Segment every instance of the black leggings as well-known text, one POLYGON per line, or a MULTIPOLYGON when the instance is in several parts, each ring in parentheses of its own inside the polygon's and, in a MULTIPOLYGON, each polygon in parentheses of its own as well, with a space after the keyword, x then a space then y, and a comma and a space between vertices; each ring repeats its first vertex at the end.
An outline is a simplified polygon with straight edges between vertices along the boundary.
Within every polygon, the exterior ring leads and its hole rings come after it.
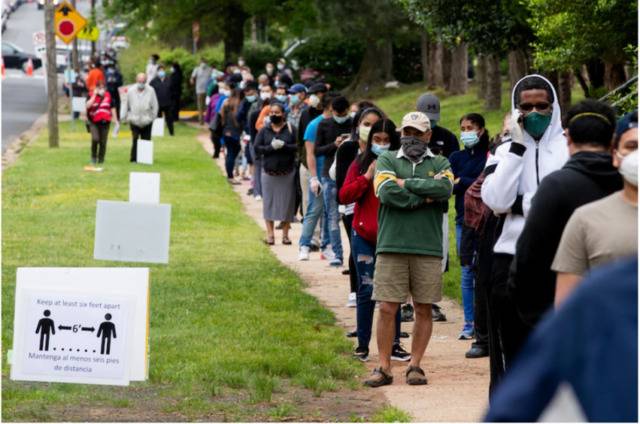
POLYGON ((227 177, 230 179, 234 177, 233 173, 236 159, 241 149, 240 143, 239 139, 235 139, 230 137, 225 137, 224 141, 226 149, 225 168, 227 173, 227 177))

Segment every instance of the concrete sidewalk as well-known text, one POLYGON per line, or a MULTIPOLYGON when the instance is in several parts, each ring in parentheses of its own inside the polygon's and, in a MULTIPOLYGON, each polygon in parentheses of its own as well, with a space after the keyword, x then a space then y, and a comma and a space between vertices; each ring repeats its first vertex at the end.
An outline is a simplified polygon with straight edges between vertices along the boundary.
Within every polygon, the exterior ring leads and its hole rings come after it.
MULTIPOLYGON (((456 340, 463 323, 462 308, 456 303, 448 298, 439 303, 447 317, 448 321, 435 323, 432 337, 421 365, 428 376, 429 384, 425 386, 407 386, 404 375, 406 363, 393 362, 394 385, 374 389, 363 388, 363 390, 381 391, 391 404, 410 414, 416 422, 451 421, 477 421, 481 419, 486 407, 488 398, 489 368, 488 359, 465 359, 464 355, 471 342, 456 340)), ((321 260, 318 252, 312 252, 310 261, 298 261, 298 243, 302 226, 298 223, 291 226, 290 237, 294 244, 287 246, 281 244, 281 231, 276 231, 276 244, 270 248, 281 262, 297 272, 307 284, 306 291, 319 299, 321 303, 336 315, 338 323, 348 332, 356 328, 355 309, 345 307, 349 291, 349 277, 341 274, 342 269, 329 268, 327 261, 321 260)), ((247 182, 233 188, 240 198, 248 215, 264 228, 261 202, 246 194, 251 185, 247 182)), ((370 345, 370 360, 367 364, 370 370, 377 366, 377 348, 374 328, 374 336, 370 345)), ((203 132, 197 139, 211 157, 213 150, 208 134, 203 132)), ((342 231, 342 240, 346 258, 350 250, 346 234, 342 231)), ((403 323, 402 331, 412 332, 413 323, 403 323)), ((410 351, 411 339, 401 339, 406 349, 410 351)), ((224 162, 222 158, 213 162, 224 171, 224 162)))

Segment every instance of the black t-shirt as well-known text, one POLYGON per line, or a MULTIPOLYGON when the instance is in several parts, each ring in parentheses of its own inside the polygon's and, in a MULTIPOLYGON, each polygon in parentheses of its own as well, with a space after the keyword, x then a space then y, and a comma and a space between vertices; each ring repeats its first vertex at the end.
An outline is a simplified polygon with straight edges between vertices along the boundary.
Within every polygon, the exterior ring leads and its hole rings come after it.
POLYGON ((302 163, 305 168, 307 168, 306 157, 306 149, 305 145, 304 134, 309 123, 323 112, 322 110, 312 107, 306 107, 301 113, 299 121, 297 134, 298 150, 298 154, 300 163, 302 163))
POLYGON ((454 134, 445 128, 437 126, 431 130, 432 132, 431 139, 429 145, 429 149, 435 154, 441 154, 447 158, 454 152, 460 150, 458 139, 454 134))
POLYGON ((331 117, 322 120, 318 125, 316 140, 314 144, 315 152, 316 156, 324 156, 325 158, 322 173, 322 177, 328 177, 328 172, 332 165, 337 148, 335 141, 337 137, 343 134, 350 134, 352 122, 352 118, 349 118, 342 123, 335 122, 335 118, 331 117))

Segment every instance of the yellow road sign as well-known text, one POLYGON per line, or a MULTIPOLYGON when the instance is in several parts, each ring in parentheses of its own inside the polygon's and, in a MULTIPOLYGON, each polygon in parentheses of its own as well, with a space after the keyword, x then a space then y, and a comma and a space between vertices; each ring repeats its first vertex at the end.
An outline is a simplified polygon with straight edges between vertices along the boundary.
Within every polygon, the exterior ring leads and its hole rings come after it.
POLYGON ((77 34, 77 38, 80 39, 92 41, 94 42, 98 40, 99 38, 100 33, 99 29, 95 26, 91 25, 87 25, 77 34))
POLYGON ((67 1, 62 1, 56 9, 54 20, 55 31, 58 37, 68 45, 87 24, 87 20, 67 1))

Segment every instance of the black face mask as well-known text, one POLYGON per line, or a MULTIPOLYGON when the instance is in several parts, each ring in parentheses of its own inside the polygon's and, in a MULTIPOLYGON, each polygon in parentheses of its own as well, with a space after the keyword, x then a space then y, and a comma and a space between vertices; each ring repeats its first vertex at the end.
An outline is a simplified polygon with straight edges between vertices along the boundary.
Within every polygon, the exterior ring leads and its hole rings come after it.
POLYGON ((271 123, 278 125, 278 124, 282 123, 283 119, 283 116, 279 115, 271 115, 270 118, 271 123))
POLYGON ((418 162, 427 150, 428 146, 426 142, 419 138, 412 136, 405 136, 400 139, 402 147, 403 153, 413 162, 418 162))

